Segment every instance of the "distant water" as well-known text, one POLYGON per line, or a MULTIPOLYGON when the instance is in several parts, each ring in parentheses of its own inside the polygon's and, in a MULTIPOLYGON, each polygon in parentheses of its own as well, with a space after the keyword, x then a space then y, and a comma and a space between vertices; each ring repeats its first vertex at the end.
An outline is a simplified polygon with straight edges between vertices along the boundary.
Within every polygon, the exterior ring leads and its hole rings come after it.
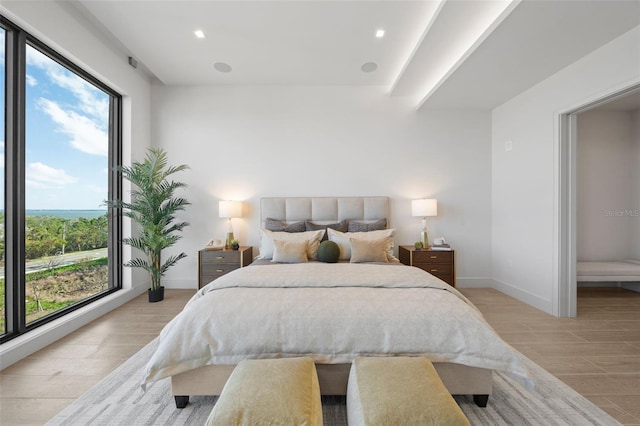
POLYGON ((72 219, 85 218, 89 219, 96 218, 102 216, 108 212, 105 210, 34 210, 26 209, 26 216, 47 216, 58 217, 66 219, 72 219))

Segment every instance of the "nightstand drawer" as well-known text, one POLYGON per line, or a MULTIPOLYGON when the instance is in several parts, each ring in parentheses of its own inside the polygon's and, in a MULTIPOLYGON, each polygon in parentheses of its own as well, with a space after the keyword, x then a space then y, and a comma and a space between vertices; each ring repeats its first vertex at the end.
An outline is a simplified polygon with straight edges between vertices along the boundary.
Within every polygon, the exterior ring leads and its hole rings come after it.
POLYGON ((205 275, 201 275, 200 278, 200 288, 208 284, 218 278, 224 275, 224 272, 219 274, 205 275))
POLYGON ((239 263, 240 257, 240 251, 224 251, 220 250, 218 251, 212 250, 208 251, 206 250, 201 253, 200 261, 203 265, 208 264, 212 264, 239 263))
POLYGON ((420 263, 451 263, 453 258, 453 251, 441 251, 421 250, 417 250, 412 253, 414 266, 420 263))
POLYGON ((211 275, 220 274, 225 274, 233 270, 241 268, 239 262, 234 263, 218 263, 220 264, 212 263, 202 263, 200 269, 200 273, 207 276, 211 275))
POLYGON ((430 273, 437 276, 440 275, 453 275, 453 265, 450 263, 446 264, 434 263, 415 263, 413 265, 430 273))

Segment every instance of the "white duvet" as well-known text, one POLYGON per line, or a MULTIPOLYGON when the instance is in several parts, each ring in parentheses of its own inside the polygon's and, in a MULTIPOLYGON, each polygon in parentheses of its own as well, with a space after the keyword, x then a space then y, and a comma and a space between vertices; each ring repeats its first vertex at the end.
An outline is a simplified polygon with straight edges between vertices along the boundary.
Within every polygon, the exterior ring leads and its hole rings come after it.
POLYGON ((503 371, 529 387, 532 383, 516 351, 506 344, 486 322, 480 313, 464 296, 437 278, 417 268, 402 265, 305 263, 301 264, 254 265, 233 271, 202 288, 161 332, 158 348, 145 368, 143 384, 209 364, 235 364, 245 358, 262 358, 310 356, 318 363, 349 363, 357 356, 402 355, 425 356, 434 361, 444 361, 503 371))

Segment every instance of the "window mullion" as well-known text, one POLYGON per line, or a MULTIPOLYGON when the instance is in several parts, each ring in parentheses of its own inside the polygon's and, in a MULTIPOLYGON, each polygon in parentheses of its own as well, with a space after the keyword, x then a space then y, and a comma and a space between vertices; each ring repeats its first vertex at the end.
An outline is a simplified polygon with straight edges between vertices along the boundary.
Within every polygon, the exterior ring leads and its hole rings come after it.
POLYGON ((5 94, 6 98, 5 111, 5 154, 6 158, 5 181, 5 286, 7 306, 7 335, 19 333, 25 329, 25 277, 24 247, 25 211, 24 207, 25 185, 25 149, 25 97, 26 41, 24 33, 8 29, 6 33, 6 77, 5 94))

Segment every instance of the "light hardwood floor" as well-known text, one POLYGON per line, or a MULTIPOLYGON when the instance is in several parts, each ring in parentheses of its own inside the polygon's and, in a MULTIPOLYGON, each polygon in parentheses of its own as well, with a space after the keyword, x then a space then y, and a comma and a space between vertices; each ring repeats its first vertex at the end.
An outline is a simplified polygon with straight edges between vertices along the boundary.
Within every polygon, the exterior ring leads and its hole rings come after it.
MULTIPOLYGON (((554 318, 493 289, 461 289, 463 293, 482 311, 486 318, 506 341, 626 425, 640 425, 640 294, 620 289, 579 289, 578 317, 571 319, 554 318)), ((44 349, 0 372, 0 425, 43 424, 156 336, 164 325, 181 309, 194 291, 188 290, 167 290, 164 302, 149 304, 144 295, 117 309, 44 349)))

